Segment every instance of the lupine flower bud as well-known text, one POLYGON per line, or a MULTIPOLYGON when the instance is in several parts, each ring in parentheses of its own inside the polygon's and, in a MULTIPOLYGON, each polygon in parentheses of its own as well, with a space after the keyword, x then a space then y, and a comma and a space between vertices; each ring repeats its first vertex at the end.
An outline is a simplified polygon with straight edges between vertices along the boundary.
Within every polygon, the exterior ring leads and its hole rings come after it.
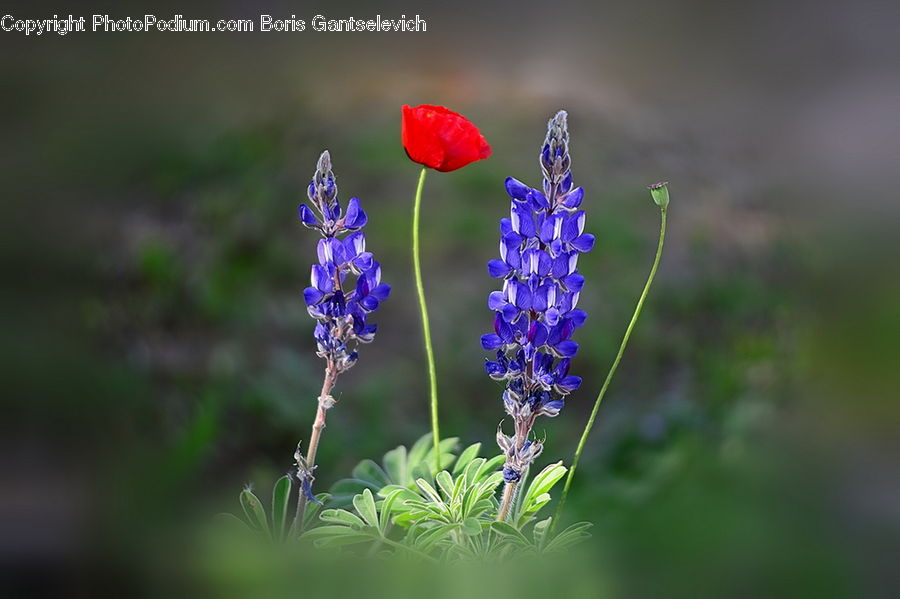
POLYGON ((485 350, 496 350, 496 360, 486 361, 485 368, 491 379, 507 381, 503 397, 505 410, 514 420, 516 436, 508 437, 498 430, 498 445, 508 458, 503 473, 507 482, 517 481, 523 471, 542 451, 543 443, 527 439, 538 416, 556 417, 564 405, 564 398, 581 384, 581 377, 569 375, 570 359, 577 353, 578 344, 570 339, 576 329, 583 325, 587 314, 576 307, 585 279, 577 270, 578 256, 593 249, 594 236, 585 232, 585 213, 578 209, 583 199, 583 188, 573 188, 568 145, 567 113, 561 110, 549 121, 547 134, 540 155, 543 183, 540 191, 512 178, 506 179, 505 188, 511 199, 510 217, 500 221, 500 258, 488 262, 489 275, 502 280, 502 288, 489 294, 488 305, 494 312, 494 332, 483 336, 481 342, 485 350))
POLYGON ((350 198, 344 213, 337 197, 337 190, 329 152, 325 150, 319 158, 316 171, 308 188, 308 195, 312 208, 302 203, 299 209, 299 218, 305 226, 320 231, 322 238, 317 245, 318 263, 311 267, 311 284, 303 293, 309 314, 318 321, 314 330, 319 356, 333 364, 337 373, 345 372, 356 363, 359 354, 354 350, 358 344, 372 342, 377 326, 368 322, 368 318, 389 295, 391 286, 381 282, 381 268, 371 252, 366 250, 365 234, 361 230, 368 220, 357 198, 350 198))
POLYGON ((668 182, 659 182, 649 186, 648 188, 655 203, 664 210, 669 204, 668 182))

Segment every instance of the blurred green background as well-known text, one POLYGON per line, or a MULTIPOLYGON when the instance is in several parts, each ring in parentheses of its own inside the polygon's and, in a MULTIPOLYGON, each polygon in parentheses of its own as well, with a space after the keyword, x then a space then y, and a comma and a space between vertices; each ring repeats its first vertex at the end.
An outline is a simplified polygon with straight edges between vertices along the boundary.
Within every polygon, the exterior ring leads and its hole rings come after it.
MULTIPOLYGON (((60 573, 60 580, 91 580, 101 563, 117 565, 124 581, 175 550, 188 529, 219 511, 236 511, 240 486, 253 482, 263 493, 291 464, 294 445, 309 435, 322 370, 300 293, 315 257, 315 236, 295 216, 320 150, 331 150, 342 200, 359 195, 370 217, 366 235, 394 292, 377 314, 378 337, 342 379, 319 454, 318 489, 346 475, 357 461, 414 441, 428 428, 427 383, 411 273, 410 212, 417 171, 399 145, 400 104, 440 103, 470 116, 493 146, 494 156, 455 173, 430 175, 425 189, 423 259, 437 356, 443 433, 490 446, 502 411, 500 388, 483 373, 479 336, 491 326, 485 296, 496 287, 484 264, 497 253, 497 221, 509 210, 502 184, 508 174, 538 185, 537 154, 547 119, 560 107, 569 110, 574 179, 586 189, 587 229, 598 237, 597 248, 579 262, 587 281, 580 303, 590 314, 572 370, 586 380, 560 417, 539 424, 548 441, 541 463, 569 459, 643 284, 655 247, 659 213, 644 187, 658 180, 671 181, 670 231, 661 270, 575 478, 568 516, 596 522, 591 548, 598 579, 616 594, 644 596, 891 596, 897 589, 896 559, 900 517, 896 340, 899 332, 895 189, 900 97, 895 4, 883 2, 712 3, 641 0, 624 4, 561 1, 534 7, 512 2, 417 6, 273 2, 127 9, 101 3, 84 11, 212 18, 419 14, 429 22, 427 34, 88 34, 34 38, 0 34, 0 164, 4 199, 0 347, 4 399, 0 443, 3 563, 18 572, 60 573)), ((4 2, 3 11, 30 18, 51 16, 53 8, 4 2)))

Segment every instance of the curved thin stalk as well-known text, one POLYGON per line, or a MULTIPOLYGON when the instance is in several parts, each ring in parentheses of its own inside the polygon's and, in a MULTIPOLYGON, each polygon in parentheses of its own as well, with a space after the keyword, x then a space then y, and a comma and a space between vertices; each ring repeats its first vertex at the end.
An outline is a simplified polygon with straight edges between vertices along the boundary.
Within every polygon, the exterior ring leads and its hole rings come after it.
POLYGON ((416 286, 423 327, 424 340, 428 366, 430 390, 430 410, 435 459, 435 471, 440 471, 440 447, 436 370, 432 343, 431 338, 429 317, 425 297, 421 269, 419 230, 421 206, 421 200, 427 169, 423 167, 419 177, 414 203, 412 231, 413 259, 416 286))
POLYGON ((596 399, 590 416, 581 437, 574 455, 572 464, 567 476, 564 488, 551 527, 555 528, 561 517, 563 508, 578 464, 582 453, 597 416, 602 401, 621 360, 635 325, 640 315, 647 296, 657 271, 663 248, 666 229, 666 208, 662 206, 660 230, 657 250, 652 267, 629 324, 622 339, 619 349, 596 399))

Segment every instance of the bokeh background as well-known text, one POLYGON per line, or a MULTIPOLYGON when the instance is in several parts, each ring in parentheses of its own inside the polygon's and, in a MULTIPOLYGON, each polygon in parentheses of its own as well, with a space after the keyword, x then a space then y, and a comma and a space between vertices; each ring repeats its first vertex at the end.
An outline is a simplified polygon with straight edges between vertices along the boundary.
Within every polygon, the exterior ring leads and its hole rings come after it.
MULTIPOLYGON (((548 443, 541 462, 569 459, 645 279, 655 246, 659 214, 644 187, 658 180, 671 181, 670 229, 660 274, 610 392, 574 483, 568 517, 595 521, 592 575, 612 594, 635 596, 896 596, 900 511, 896 340, 900 332, 896 184, 900 122, 898 4, 887 2, 559 2, 542 4, 457 2, 445 4, 233 2, 185 8, 96 3, 83 13, 256 19, 261 13, 302 18, 419 14, 429 23, 426 34, 89 34, 28 38, 0 33, 0 164, 3 196, 0 354, 3 413, 0 423, 0 559, 17 584, 102 580, 127 587, 214 513, 238 510, 237 492, 251 482, 265 495, 273 481, 290 467, 294 445, 309 434, 322 373, 301 296, 317 239, 297 222, 296 211, 320 150, 331 150, 342 199, 359 195, 370 216, 367 235, 394 293, 378 313, 379 334, 339 385, 340 398, 320 448, 319 489, 346 475, 357 461, 412 442, 427 430, 427 383, 411 273, 410 212, 417 171, 399 144, 399 105, 440 102, 471 117, 495 149, 489 160, 427 180, 423 222, 425 282, 434 323, 443 433, 490 447, 502 410, 498 386, 483 373, 479 336, 491 326, 485 298, 495 286, 484 266, 497 252, 497 222, 509 208, 501 184, 508 174, 537 185, 537 154, 547 119, 560 107, 569 110, 574 178, 585 187, 588 227, 599 243, 579 264, 588 281, 580 302, 590 315, 573 369, 586 380, 559 418, 540 423, 548 443)), ((3 1, 2 12, 32 19, 77 9, 3 1)))

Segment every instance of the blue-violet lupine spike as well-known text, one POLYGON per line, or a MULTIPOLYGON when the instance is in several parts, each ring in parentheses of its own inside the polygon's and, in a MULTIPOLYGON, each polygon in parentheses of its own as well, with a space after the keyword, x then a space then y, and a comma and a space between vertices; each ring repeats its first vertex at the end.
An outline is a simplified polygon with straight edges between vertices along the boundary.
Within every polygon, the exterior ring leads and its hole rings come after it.
POLYGON ((504 185, 511 201, 510 216, 500 221, 500 258, 488 262, 489 275, 502 281, 502 289, 489 294, 488 307, 495 312, 494 333, 482 336, 482 347, 496 352, 497 360, 486 360, 485 370, 492 379, 507 382, 503 397, 505 410, 514 420, 515 435, 508 436, 498 429, 497 442, 506 457, 503 473, 507 483, 517 482, 524 471, 543 450, 542 441, 528 439, 537 416, 556 417, 564 405, 565 397, 579 387, 582 378, 569 374, 571 359, 577 353, 578 344, 570 338, 576 329, 584 324, 587 314, 576 307, 585 279, 577 270, 578 255, 592 250, 595 236, 584 232, 586 214, 580 208, 584 190, 573 185, 568 144, 567 113, 561 110, 550 120, 539 160, 543 176, 542 188, 535 189, 510 176, 504 185))
MULTIPOLYGON (((367 247, 363 228, 368 220, 358 198, 350 198, 344 211, 337 197, 337 189, 329 151, 324 151, 319 158, 314 176, 308 187, 309 204, 300 204, 298 217, 304 226, 319 231, 322 237, 317 244, 317 262, 311 266, 310 286, 302 292, 309 313, 317 322, 313 333, 317 346, 317 355, 326 360, 326 382, 319 400, 320 410, 328 409, 333 402, 329 394, 337 376, 352 367, 358 359, 357 345, 372 342, 377 326, 368 322, 371 315, 390 294, 391 287, 381 281, 381 267, 367 247)), ((298 470, 303 492, 310 500, 315 501, 311 488, 313 463, 300 468, 298 461, 298 470)))
POLYGON ((355 349, 358 344, 372 342, 376 326, 367 322, 370 316, 390 294, 390 285, 381 282, 381 266, 366 248, 365 233, 361 230, 367 222, 367 215, 362 209, 358 198, 351 198, 344 212, 337 197, 337 190, 329 152, 325 150, 319 158, 316 171, 308 189, 311 207, 303 203, 299 210, 300 220, 304 225, 319 231, 322 237, 317 246, 318 263, 313 265, 311 271, 311 286, 304 290, 303 295, 310 315, 318 321, 314 334, 318 350, 317 354, 334 366, 336 374, 346 371, 356 362, 358 355, 355 349))

